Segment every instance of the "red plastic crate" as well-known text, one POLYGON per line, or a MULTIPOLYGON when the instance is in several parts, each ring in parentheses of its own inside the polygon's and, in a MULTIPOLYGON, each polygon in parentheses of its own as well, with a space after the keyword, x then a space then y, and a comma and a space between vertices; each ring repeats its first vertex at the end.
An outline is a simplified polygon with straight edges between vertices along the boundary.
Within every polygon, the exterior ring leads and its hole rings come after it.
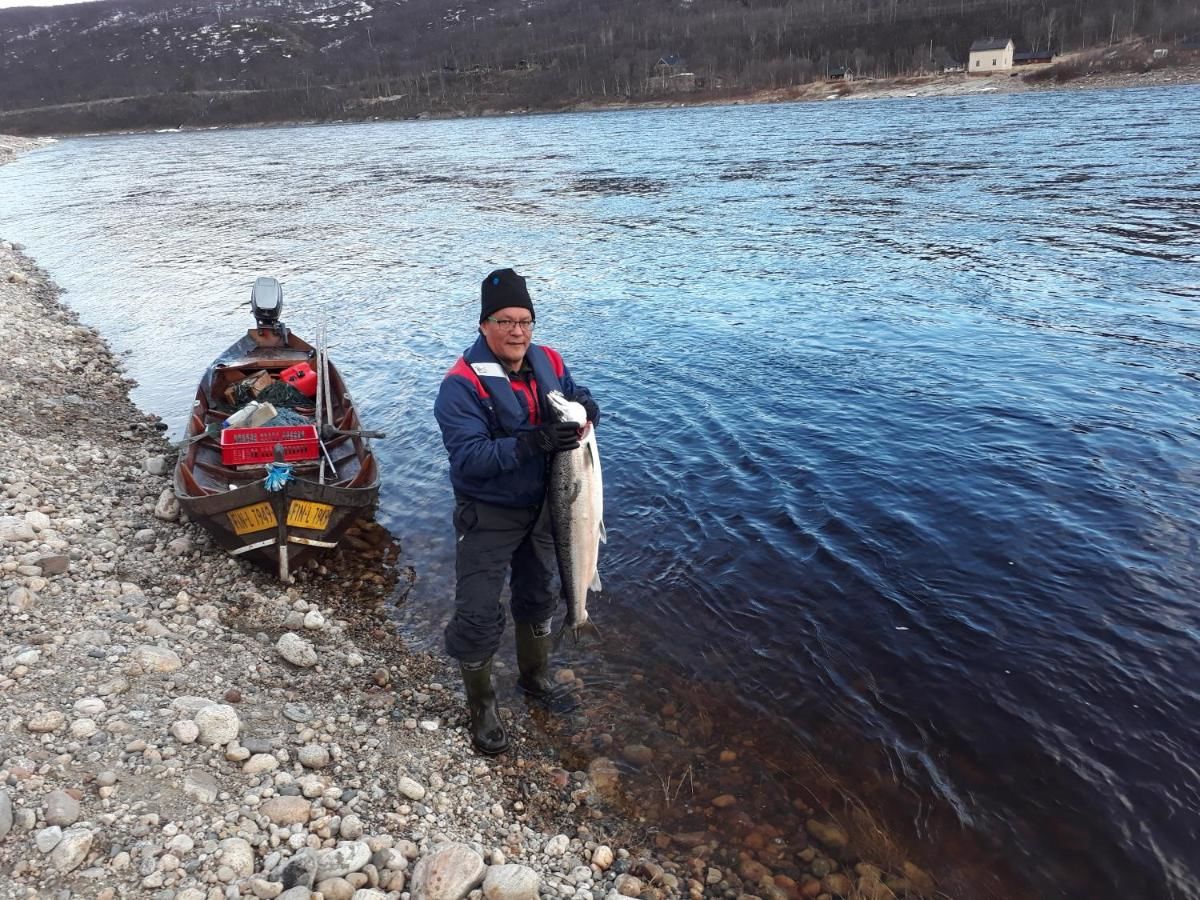
POLYGON ((285 462, 291 462, 317 459, 319 454, 317 428, 312 425, 248 428, 227 428, 222 431, 220 441, 223 465, 265 464, 274 461, 274 446, 281 443, 285 462))

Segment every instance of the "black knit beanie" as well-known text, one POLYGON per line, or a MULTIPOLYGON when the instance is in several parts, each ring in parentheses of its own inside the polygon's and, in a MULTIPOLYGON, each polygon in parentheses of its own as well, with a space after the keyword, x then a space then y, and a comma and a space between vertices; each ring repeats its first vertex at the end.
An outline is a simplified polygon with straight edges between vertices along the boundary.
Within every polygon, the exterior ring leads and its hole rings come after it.
POLYGON ((531 318, 535 318, 532 301, 528 292, 525 278, 519 275, 511 268, 493 270, 483 281, 481 287, 481 304, 480 323, 501 309, 516 307, 529 309, 531 318))

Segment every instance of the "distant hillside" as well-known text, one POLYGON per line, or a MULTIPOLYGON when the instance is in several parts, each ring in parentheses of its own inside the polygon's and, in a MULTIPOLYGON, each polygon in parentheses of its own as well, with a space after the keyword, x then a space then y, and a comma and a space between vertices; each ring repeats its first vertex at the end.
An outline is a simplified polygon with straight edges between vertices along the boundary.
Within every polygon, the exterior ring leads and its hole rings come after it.
POLYGON ((305 119, 394 117, 494 110, 557 108, 588 101, 657 99, 685 93, 706 96, 736 95, 813 81, 842 66, 874 78, 923 72, 965 62, 969 44, 983 36, 1012 36, 1019 49, 1069 51, 1142 34, 1170 44, 1200 31, 1200 4, 1194 0, 689 0, 184 0, 104 0, 66 7, 0 9, 0 131, 24 133, 188 126, 305 119))

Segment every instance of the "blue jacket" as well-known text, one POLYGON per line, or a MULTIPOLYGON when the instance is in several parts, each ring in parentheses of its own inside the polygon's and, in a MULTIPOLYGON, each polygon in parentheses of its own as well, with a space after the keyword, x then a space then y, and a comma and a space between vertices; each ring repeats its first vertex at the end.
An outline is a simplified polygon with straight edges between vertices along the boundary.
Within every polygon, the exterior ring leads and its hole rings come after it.
POLYGON ((511 381, 481 335, 445 375, 434 408, 450 462, 450 479, 456 492, 486 503, 511 508, 537 507, 544 501, 547 471, 546 456, 539 452, 522 459, 518 454, 518 435, 550 420, 546 394, 557 389, 576 402, 591 397, 586 389, 575 384, 560 355, 549 347, 531 344, 526 355, 536 387, 536 404, 531 408, 532 392, 527 392, 521 383, 511 381))

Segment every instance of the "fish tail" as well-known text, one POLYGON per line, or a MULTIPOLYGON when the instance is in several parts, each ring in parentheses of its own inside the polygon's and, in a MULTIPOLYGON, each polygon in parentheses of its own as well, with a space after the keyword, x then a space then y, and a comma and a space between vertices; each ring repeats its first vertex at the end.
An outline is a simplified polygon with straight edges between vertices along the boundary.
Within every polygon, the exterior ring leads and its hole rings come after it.
POLYGON ((554 637, 553 645, 554 651, 558 650, 567 634, 571 634, 573 646, 604 643, 600 630, 596 624, 589 619, 578 625, 565 621, 554 637))

